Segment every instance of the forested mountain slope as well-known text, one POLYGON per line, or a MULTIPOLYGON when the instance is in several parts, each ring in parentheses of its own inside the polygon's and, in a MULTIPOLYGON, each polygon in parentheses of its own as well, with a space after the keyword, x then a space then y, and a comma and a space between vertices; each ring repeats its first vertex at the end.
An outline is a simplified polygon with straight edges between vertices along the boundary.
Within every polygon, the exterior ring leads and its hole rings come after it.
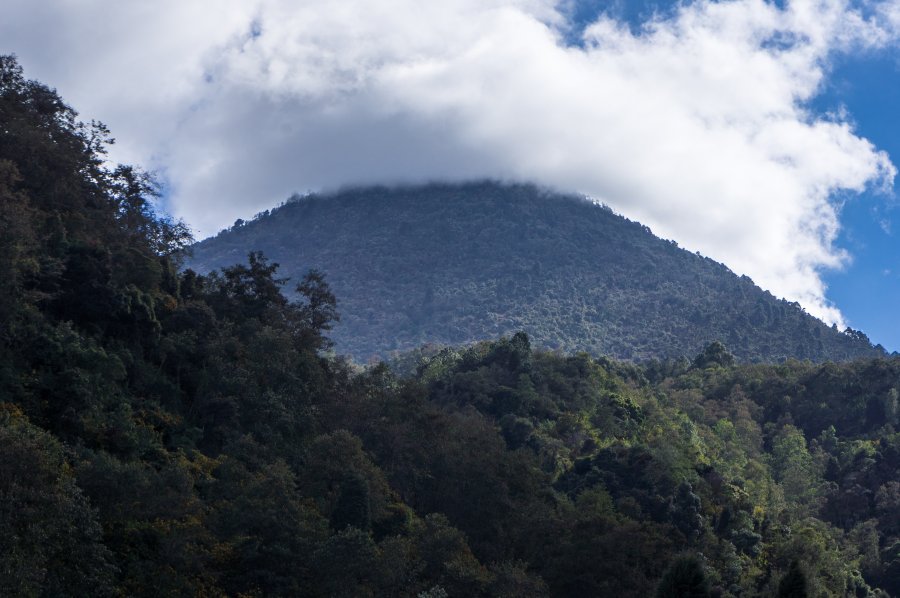
POLYGON ((335 317, 335 297, 319 274, 305 274, 289 302, 277 269, 260 254, 206 276, 178 269, 178 255, 186 239, 183 228, 153 213, 151 182, 133 169, 103 166, 104 128, 82 125, 54 91, 24 78, 14 59, 0 56, 0 492, 0 596, 253 596, 447 598, 714 596, 741 598, 778 596, 877 597, 900 594, 900 358, 876 358, 841 364, 800 362, 736 366, 725 347, 713 342, 693 360, 626 362, 534 350, 524 333, 458 349, 446 348, 412 364, 410 376, 396 376, 384 363, 364 370, 328 353, 328 330, 335 317))
POLYGON ((798 305, 777 299, 712 260, 692 254, 652 235, 648 229, 581 198, 550 193, 532 186, 483 183, 396 188, 368 188, 293 199, 281 207, 195 245, 188 265, 203 273, 243 260, 249 251, 260 250, 281 266, 281 274, 296 280, 310 267, 323 271, 338 297, 343 318, 332 333, 338 349, 364 362, 372 356, 412 349, 425 343, 458 344, 526 330, 537 346, 638 360, 654 357, 692 356, 714 339, 725 342, 741 361, 778 361, 790 357, 820 361, 884 354, 858 332, 841 333, 803 312, 798 305))

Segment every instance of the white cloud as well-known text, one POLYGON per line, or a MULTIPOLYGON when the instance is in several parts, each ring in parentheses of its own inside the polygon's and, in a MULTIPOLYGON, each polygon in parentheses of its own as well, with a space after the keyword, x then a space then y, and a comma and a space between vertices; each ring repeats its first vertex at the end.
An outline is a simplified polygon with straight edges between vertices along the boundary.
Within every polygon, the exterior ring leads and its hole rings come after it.
POLYGON ((589 194, 687 248, 703 252, 829 321, 842 321, 839 311, 827 302, 819 270, 842 265, 848 258, 834 243, 840 222, 830 198, 836 193, 892 184, 895 170, 888 157, 854 132, 847 115, 816 116, 805 107, 821 87, 834 53, 869 51, 895 44, 900 30, 900 1, 865 2, 858 11, 846 0, 792 0, 783 10, 764 0, 696 1, 644 25, 637 33, 606 16, 585 29, 582 48, 563 43, 570 0, 465 0, 219 1, 214 12, 201 0, 149 2, 56 1, 42 7, 29 0, 10 0, 0 31, 1 51, 17 51, 29 74, 55 85, 86 117, 104 119, 123 142, 114 157, 160 169, 172 186, 171 209, 204 234, 272 205, 296 191, 356 183, 482 177, 523 178, 589 194))

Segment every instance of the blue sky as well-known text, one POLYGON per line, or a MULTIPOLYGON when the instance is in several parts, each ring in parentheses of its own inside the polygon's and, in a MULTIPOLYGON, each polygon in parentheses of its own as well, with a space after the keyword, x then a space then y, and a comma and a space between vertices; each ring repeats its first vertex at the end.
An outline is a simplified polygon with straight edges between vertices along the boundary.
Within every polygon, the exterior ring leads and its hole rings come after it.
POLYGON ((154 170, 166 186, 166 207, 203 237, 283 201, 293 193, 357 184, 489 178, 525 180, 591 196, 687 249, 707 255, 828 322, 860 329, 891 350, 900 349, 900 325, 891 311, 900 293, 894 178, 900 155, 895 107, 899 96, 900 0, 684 0, 447 0, 425 4, 419 0, 218 0, 215 12, 202 0, 161 0, 150 2, 6 0, 0 28, 0 53, 16 52, 28 75, 54 86, 87 119, 105 121, 118 141, 110 158, 154 170))
MULTIPOLYGON (((897 219, 897 200, 893 193, 868 192, 835 199, 843 204, 840 213, 841 230, 836 243, 850 252, 850 260, 843 268, 822 271, 828 289, 827 296, 843 313, 849 325, 866 333, 874 343, 880 343, 890 351, 900 351, 900 254, 900 223, 897 219)), ((846 110, 861 135, 889 154, 896 161, 900 156, 900 54, 894 48, 850 57, 844 56, 834 61, 827 83, 810 104, 810 108, 821 114, 846 110)), ((670 13, 678 3, 650 0, 587 0, 574 5, 572 11, 573 21, 582 27, 595 19, 597 14, 605 12, 628 22, 633 29, 639 29, 651 16, 670 13)), ((571 35, 573 43, 578 43, 578 26, 571 35)))
MULTIPOLYGON (((874 343, 880 343, 890 351, 900 351, 900 215, 896 193, 869 190, 861 194, 847 194, 833 199, 842 205, 840 215, 841 231, 835 243, 849 252, 850 260, 841 268, 823 270, 823 278, 828 288, 827 296, 843 313, 849 325, 866 333, 874 343)), ((900 161, 900 54, 895 47, 835 58, 830 67, 829 76, 821 90, 809 104, 811 109, 820 114, 846 110, 858 133, 889 154, 896 164, 900 161)), ((571 12, 575 26, 570 34, 570 43, 579 43, 578 34, 602 12, 627 22, 636 31, 653 16, 670 14, 679 3, 670 1, 644 0, 585 0, 572 5, 571 12)))
MULTIPOLYGON (((900 223, 896 196, 870 193, 846 200, 841 213, 842 231, 837 242, 851 253, 852 261, 844 270, 830 272, 824 277, 829 287, 828 297, 840 307, 854 327, 867 333, 874 342, 880 343, 891 351, 900 351, 900 223)), ((818 110, 832 110, 843 105, 852 116, 860 133, 891 155, 895 162, 900 159, 900 57, 895 51, 842 60, 837 64, 828 86, 815 103, 818 110)))

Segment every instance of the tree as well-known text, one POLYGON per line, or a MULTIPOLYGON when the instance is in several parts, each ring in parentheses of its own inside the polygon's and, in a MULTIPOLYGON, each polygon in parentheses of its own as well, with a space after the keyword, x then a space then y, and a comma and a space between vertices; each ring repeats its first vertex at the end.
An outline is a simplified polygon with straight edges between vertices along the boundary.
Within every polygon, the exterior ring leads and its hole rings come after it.
POLYGON ((689 555, 677 558, 668 568, 661 580, 656 593, 657 598, 706 598, 710 596, 709 584, 702 564, 696 556, 689 555))
POLYGON ((238 321, 253 318, 265 323, 278 318, 279 311, 289 303, 280 290, 288 279, 275 277, 279 264, 270 262, 262 252, 250 252, 248 256, 248 265, 237 264, 222 270, 221 275, 213 274, 210 278, 214 301, 213 306, 219 316, 238 321))
POLYGON ((368 483, 362 475, 355 471, 349 471, 341 484, 340 493, 331 517, 331 526, 335 531, 340 531, 347 527, 352 527, 367 532, 371 526, 371 513, 368 483))
POLYGON ((21 296, 23 276, 35 270, 36 264, 32 255, 35 243, 32 225, 33 212, 25 195, 14 190, 21 178, 15 165, 10 161, 0 159, 0 330, 8 330, 9 320, 15 312, 21 296))
POLYGON ((690 543, 696 542, 704 530, 704 522, 701 513, 701 498, 693 492, 693 487, 689 482, 683 481, 678 487, 670 507, 670 514, 673 524, 683 533, 690 543))
POLYGON ((797 560, 791 562, 788 571, 779 583, 777 598, 807 598, 807 586, 806 577, 797 560))
POLYGON ((718 341, 714 341, 705 348, 695 359, 693 363, 694 367, 701 369, 715 366, 726 367, 730 367, 734 365, 735 361, 734 355, 732 355, 722 343, 718 341))
POLYGON ((801 430, 787 423, 779 430, 772 443, 771 464, 776 480, 782 485, 786 498, 799 510, 813 506, 821 496, 821 468, 807 448, 806 440, 801 430))
POLYGON ((238 449, 248 454, 241 456, 250 463, 229 456, 215 471, 215 482, 210 488, 212 512, 210 526, 226 545, 222 586, 228 595, 298 595, 319 572, 322 562, 316 562, 314 552, 325 542, 327 535, 327 522, 309 501, 302 499, 297 491, 297 481, 289 467, 281 461, 254 463, 264 457, 263 451, 248 439, 243 439, 238 449))
POLYGON ((308 272, 297 286, 296 291, 301 295, 301 300, 295 306, 298 312, 303 340, 316 350, 329 348, 333 345, 330 340, 325 337, 323 333, 331 329, 333 324, 341 319, 336 309, 337 301, 326 282, 323 274, 317 270, 313 269, 308 272))
POLYGON ((7 403, 0 403, 0 595, 45 596, 105 596, 114 594, 113 578, 116 571, 112 563, 112 555, 102 542, 102 530, 85 496, 75 482, 62 445, 47 433, 28 423, 21 411, 7 403))

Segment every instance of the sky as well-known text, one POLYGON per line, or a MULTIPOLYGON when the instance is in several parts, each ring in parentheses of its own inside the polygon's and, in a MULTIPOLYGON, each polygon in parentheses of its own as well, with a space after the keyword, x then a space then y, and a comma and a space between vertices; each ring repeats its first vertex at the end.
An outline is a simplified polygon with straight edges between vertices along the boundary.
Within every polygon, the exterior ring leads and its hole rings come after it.
POLYGON ((28 76, 52 85, 84 118, 104 121, 118 140, 109 157, 151 170, 164 186, 163 209, 190 224, 199 239, 279 203, 292 194, 358 184, 489 178, 530 181, 593 197, 687 249, 707 255, 828 322, 860 329, 890 350, 900 350, 900 320, 892 313, 900 294, 900 230, 894 181, 900 152, 900 0, 685 0, 681 2, 643 0, 218 0, 214 5, 200 0, 5 0, 0 29, 0 53, 16 53, 28 76))

